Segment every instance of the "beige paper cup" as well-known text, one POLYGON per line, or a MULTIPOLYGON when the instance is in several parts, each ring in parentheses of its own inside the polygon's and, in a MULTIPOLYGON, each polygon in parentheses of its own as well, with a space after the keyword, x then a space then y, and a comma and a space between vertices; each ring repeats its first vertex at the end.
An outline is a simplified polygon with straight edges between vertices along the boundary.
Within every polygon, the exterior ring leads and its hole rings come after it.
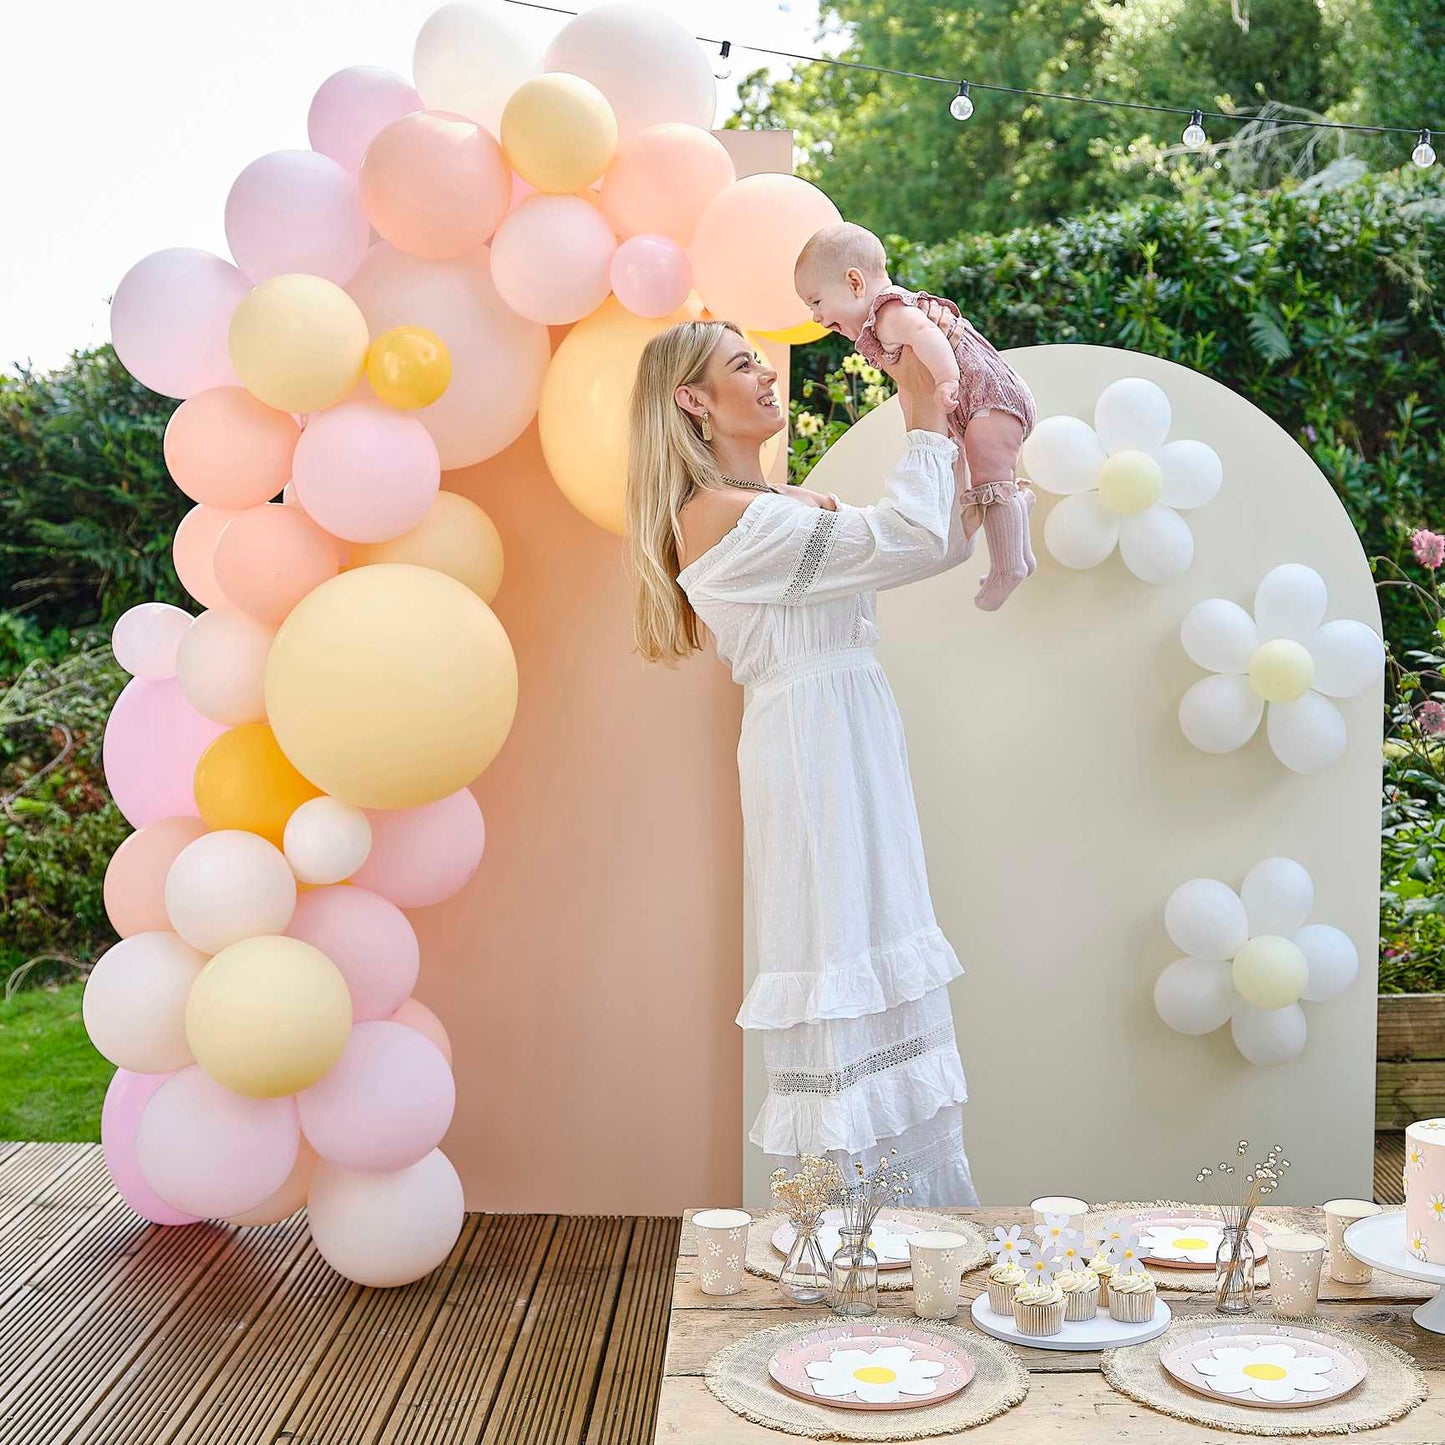
POLYGON ((1331 1278, 1341 1283, 1367 1283, 1373 1278, 1372 1267, 1354 1257, 1345 1246, 1343 1238, 1345 1229, 1355 1221, 1381 1212, 1381 1206, 1370 1201, 1354 1199, 1337 1199, 1325 1203, 1322 1208, 1326 1218, 1328 1242, 1328 1271, 1331 1278))
POLYGON ((1089 1208, 1087 1201, 1071 1196, 1047 1196, 1032 1200, 1030 1206, 1035 1224, 1043 1224, 1047 1215, 1065 1215, 1071 1218, 1076 1218, 1088 1212, 1089 1208))
POLYGON ((958 1232, 940 1231, 920 1231, 908 1237, 913 1296, 914 1313, 918 1318, 945 1320, 954 1318, 958 1311, 963 1259, 968 1240, 958 1232))
POLYGON ((696 1235, 700 1289, 706 1295, 733 1295, 741 1290, 747 1245, 748 1229, 753 1216, 741 1209, 710 1209, 696 1213, 692 1220, 696 1235))
POLYGON ((1267 1235, 1265 1239, 1270 1280, 1270 1295, 1276 1314, 1286 1318, 1306 1318, 1315 1314, 1327 1240, 1317 1235, 1281 1233, 1267 1235))

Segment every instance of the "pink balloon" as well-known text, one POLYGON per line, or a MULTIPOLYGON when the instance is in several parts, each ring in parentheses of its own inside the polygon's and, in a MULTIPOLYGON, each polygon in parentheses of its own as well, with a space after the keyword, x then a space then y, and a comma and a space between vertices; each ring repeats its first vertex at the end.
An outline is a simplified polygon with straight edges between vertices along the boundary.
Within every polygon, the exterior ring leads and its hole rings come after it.
POLYGON ((339 884, 301 891, 287 934, 317 947, 339 969, 351 993, 353 1021, 358 1023, 388 1017, 403 1004, 415 984, 419 970, 419 946, 414 929, 400 908, 389 900, 362 887, 339 884))
POLYGON ((348 401, 312 416, 297 446, 292 468, 300 505, 324 529, 351 542, 369 543, 388 540, 414 528, 428 512, 440 487, 440 464, 436 445, 420 420, 376 401, 348 401))
POLYGON ((206 1219, 233 1216, 255 1208, 283 1187, 296 1161, 300 1140, 296 1106, 292 1098, 261 1099, 240 1096, 215 1083, 196 1065, 172 1075, 156 1092, 141 1113, 135 1137, 135 1148, 142 1179, 158 1196, 173 1207, 206 1219))
POLYGON ((399 75, 378 66, 358 65, 339 71, 328 78, 315 93, 308 115, 308 136, 313 149, 330 157, 354 176, 358 171, 368 144, 387 124, 422 107, 416 91, 399 75))
POLYGON ((492 243, 492 274, 503 301, 521 316, 550 325, 570 324, 593 312, 606 298, 610 287, 609 268, 617 244, 614 235, 597 206, 577 196, 539 194, 527 199, 503 220, 492 243))
POLYGON ((302 1131, 320 1158, 344 1168, 384 1172, 405 1168, 419 1161, 439 1144, 450 1124, 455 1105, 455 1087, 448 1064, 436 1046, 414 1029, 382 1019, 355 1025, 340 1059, 324 1078, 296 1096, 302 1131))
POLYGON ((135 1138, 141 1113, 156 1091, 173 1078, 175 1074, 138 1074, 119 1068, 112 1077, 105 1096, 101 1118, 102 1147, 106 1164, 116 1188, 127 1204, 139 1215, 157 1225, 178 1226, 198 1222, 200 1216, 189 1214, 168 1204, 153 1191, 142 1177, 136 1155, 135 1138))
POLYGON ((208 609, 226 606, 228 600, 216 577, 214 569, 214 554, 220 534, 239 513, 199 504, 184 515, 177 528, 172 547, 172 559, 179 581, 192 598, 208 609))
POLYGON ((166 427, 163 444, 166 465, 177 486, 195 501, 226 511, 261 505, 277 495, 289 480, 291 461, 300 430, 291 414, 267 407, 241 387, 218 387, 194 395, 174 411, 166 427))
POLYGON ((213 568, 225 601, 259 622, 278 625, 304 596, 339 573, 343 558, 343 547, 299 506, 271 503, 235 514, 214 545, 213 568))
POLYGON ((263 155, 244 169, 233 184, 225 206, 225 230, 232 254, 249 279, 257 284, 276 275, 295 273, 315 274, 342 286, 350 278, 366 252, 370 233, 354 176, 331 158, 311 150, 285 150, 263 155))
POLYGON ((112 709, 103 735, 102 754, 104 776, 117 807, 132 827, 141 828, 162 818, 200 817, 193 786, 195 770, 201 754, 227 727, 202 716, 187 702, 176 678, 157 680, 133 678, 121 692, 112 709))
POLYGON ((603 179, 600 204, 619 238, 645 234, 664 235, 684 246, 691 244, 698 220, 712 199, 736 179, 735 165, 725 147, 707 130, 685 124, 662 124, 649 127, 621 147, 603 179))
POLYGON ((444 1027, 434 1012, 414 998, 408 998, 391 1016, 391 1021, 414 1029, 430 1040, 442 1053, 450 1066, 453 1056, 451 1042, 444 1027))
POLYGON ((677 243, 663 236, 643 234, 631 237, 620 244, 612 260, 610 271, 611 287, 621 305, 636 315, 647 317, 661 317, 677 309, 686 301, 691 288, 691 268, 685 252, 677 243))
POLYGON ((170 604, 147 602, 132 607, 118 619, 112 631, 111 646, 117 663, 131 675, 159 679, 175 675, 178 647, 195 619, 191 614, 170 604))
POLYGON ((111 857, 104 876, 103 899, 110 922, 122 939, 143 932, 170 930, 171 925, 164 904, 164 881, 171 865, 182 850, 208 830, 199 817, 168 817, 149 823, 125 839, 111 857))
POLYGON ((382 895, 403 908, 427 906, 449 898, 463 888, 480 863, 485 843, 485 828, 479 804, 468 788, 417 808, 391 811, 367 810, 373 833, 372 849, 365 864, 353 876, 352 883, 382 895))

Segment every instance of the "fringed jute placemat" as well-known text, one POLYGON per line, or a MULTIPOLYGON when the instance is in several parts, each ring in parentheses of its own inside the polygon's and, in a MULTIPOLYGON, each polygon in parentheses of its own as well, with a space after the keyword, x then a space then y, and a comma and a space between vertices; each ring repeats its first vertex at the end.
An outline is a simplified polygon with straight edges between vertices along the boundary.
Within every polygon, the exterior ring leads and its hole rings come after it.
MULTIPOLYGON (((1177 1201, 1157 1200, 1153 1201, 1113 1202, 1096 1206, 1078 1220, 1071 1220, 1071 1224, 1087 1231, 1106 1219, 1142 1210, 1175 1209, 1187 1214, 1208 1217, 1213 1211, 1207 1206, 1177 1201)), ((1212 1269, 1189 1270, 1168 1268, 1150 1261, 1145 1267, 1159 1288, 1187 1292, 1213 1293, 1215 1287, 1215 1275, 1212 1269)), ((1268 1232, 1294 1228, 1269 1215, 1268 1210, 1260 1210, 1254 1220, 1268 1232)), ((1257 1265, 1254 1280, 1256 1289, 1265 1288, 1270 1283, 1267 1261, 1257 1265)))
POLYGON ((1201 1320, 1178 1321, 1165 1335, 1146 1344, 1107 1352, 1102 1356, 1102 1372, 1107 1383, 1119 1393, 1173 1418, 1241 1433, 1262 1436, 1294 1436, 1353 1433, 1372 1429, 1405 1416, 1427 1397, 1425 1375, 1406 1353, 1390 1344, 1323 1318, 1283 1320, 1269 1314, 1249 1317, 1264 1332, 1273 1324, 1299 1325, 1323 1331, 1349 1341, 1366 1358, 1369 1373, 1352 1393, 1318 1405, 1286 1410, 1266 1410, 1237 1404, 1187 1389, 1166 1372, 1159 1360, 1181 1336, 1199 1331, 1201 1320))
MULTIPOLYGON (((772 1235, 788 1216, 782 1211, 772 1211, 756 1218, 750 1227, 745 1262, 745 1269, 753 1275, 776 1280, 780 1275, 785 1259, 771 1244, 772 1235)), ((966 1274, 989 1259, 984 1237, 976 1225, 962 1218, 941 1214, 929 1218, 934 1229, 956 1231, 967 1238, 961 1272, 966 1274)), ((901 1291, 912 1287, 911 1269, 880 1269, 877 1274, 879 1291, 901 1291)))
POLYGON ((789 1395, 772 1381, 767 1370, 770 1358, 782 1346, 829 1323, 816 1319, 762 1329, 716 1352, 707 1364, 705 1378, 709 1390, 736 1415, 768 1428, 813 1439, 851 1441, 907 1441, 960 1431, 989 1421, 1021 1402, 1029 1389, 1028 1372, 1010 1348, 971 1330, 944 1322, 909 1320, 910 1324, 964 1346, 976 1364, 976 1375, 956 1397, 914 1410, 869 1412, 843 1409, 789 1395))

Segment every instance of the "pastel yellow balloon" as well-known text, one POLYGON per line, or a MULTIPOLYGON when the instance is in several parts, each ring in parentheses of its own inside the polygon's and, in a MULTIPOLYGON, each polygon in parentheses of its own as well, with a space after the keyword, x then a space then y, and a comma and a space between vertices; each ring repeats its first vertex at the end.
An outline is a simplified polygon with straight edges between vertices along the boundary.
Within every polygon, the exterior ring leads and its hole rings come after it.
POLYGON ((455 492, 440 491, 422 522, 397 538, 374 544, 353 544, 349 549, 349 566, 355 567, 389 563, 402 563, 431 568, 456 579, 490 604, 500 587, 503 573, 503 548, 500 533, 485 511, 469 499, 455 492))
POLYGON ((1260 1009, 1279 1009, 1298 1002, 1308 982, 1308 965, 1302 950, 1287 938, 1261 934, 1245 943, 1235 955, 1232 964, 1232 980, 1235 990, 1249 1003, 1260 1009))
POLYGON ((304 413, 321 410, 342 400, 353 389, 364 367, 368 345, 368 331, 360 309, 344 290, 328 280, 309 274, 283 274, 263 282, 246 295, 234 311, 229 336, 231 363, 244 386, 259 400, 277 410, 304 413))
POLYGON ((215 954, 192 985, 186 1008, 186 1037, 197 1063, 215 1082, 240 1095, 270 1099, 293 1094, 318 1081, 336 1064, 348 1039, 352 1023, 350 994, 340 970, 318 949, 302 940, 276 935, 262 935, 235 943, 215 954))
POLYGON ((268 660, 265 687, 267 713, 279 745, 299 772, 328 795, 361 808, 402 809, 438 801, 470 783, 495 757, 510 730, 517 703, 517 664, 505 630, 487 604, 463 583, 428 567, 391 563, 353 568, 315 589, 296 606, 279 629, 268 660))
POLYGON ((366 372, 371 389, 380 400, 399 409, 413 410, 431 405, 444 394, 451 380, 451 357, 445 342, 431 330, 414 326, 399 326, 385 332, 372 343, 367 353, 366 372))
POLYGON ((617 148, 618 130, 613 109, 601 91, 583 78, 560 71, 534 76, 515 89, 501 117, 500 139, 508 161, 519 176, 539 190, 558 194, 585 188, 602 175, 617 148))
POLYGON ((269 725, 258 723, 233 727, 216 739, 203 753, 195 770, 194 791, 200 815, 210 831, 230 829, 255 833, 281 849, 287 821, 298 806, 320 794, 320 790, 306 780, 284 756, 269 725))
POLYGON ((1289 639, 1276 639, 1261 645, 1252 655, 1249 666, 1249 680, 1254 690, 1269 703, 1290 702, 1302 697, 1312 685, 1314 674, 1314 659, 1302 644, 1289 639))
POLYGON ((810 320, 780 331, 760 331, 755 334, 765 340, 770 340, 789 345, 804 345, 825 337, 830 334, 826 328, 810 320))
POLYGON ((1098 482, 1100 499, 1104 506, 1119 515, 1134 515, 1144 511, 1159 501, 1163 486, 1162 468, 1154 458, 1144 451, 1128 450, 1108 456, 1100 468, 1098 482))

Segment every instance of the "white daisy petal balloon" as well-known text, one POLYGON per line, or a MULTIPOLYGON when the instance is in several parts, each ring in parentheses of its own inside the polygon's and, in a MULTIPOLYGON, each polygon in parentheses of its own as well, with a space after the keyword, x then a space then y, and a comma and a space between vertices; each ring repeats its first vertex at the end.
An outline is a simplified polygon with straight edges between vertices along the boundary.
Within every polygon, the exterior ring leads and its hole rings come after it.
POLYGON ((903 1395, 924 1397, 937 1391, 937 1379, 944 1371, 944 1364, 917 1359, 912 1348, 905 1345, 893 1345, 867 1351, 859 1349, 834 1350, 827 1361, 812 1362, 804 1366, 815 1393, 824 1398, 854 1397, 869 1404, 893 1404, 903 1395))
POLYGON ((1293 1345, 1282 1343, 1251 1347, 1217 1347, 1210 1356, 1193 1361, 1194 1368, 1207 1379, 1211 1388, 1220 1393, 1237 1395, 1251 1393, 1260 1399, 1276 1403, 1292 1401, 1298 1393, 1319 1393, 1329 1388, 1331 1384, 1322 1377, 1333 1368, 1333 1361, 1325 1356, 1299 1354, 1293 1345))
POLYGON ((1085 569, 1099 565, 1117 548, 1126 567, 1142 580, 1157 584, 1174 580, 1191 566, 1194 548, 1192 532, 1178 512, 1203 506, 1215 496, 1223 480, 1219 456, 1203 442, 1188 439, 1166 442, 1172 418, 1167 394, 1154 383, 1140 378, 1124 378, 1107 387, 1096 402, 1093 427, 1078 417, 1062 415, 1044 418, 1026 440, 1022 455, 1023 471, 1038 487, 1062 496, 1044 521, 1044 543, 1052 555, 1066 568, 1085 569))

